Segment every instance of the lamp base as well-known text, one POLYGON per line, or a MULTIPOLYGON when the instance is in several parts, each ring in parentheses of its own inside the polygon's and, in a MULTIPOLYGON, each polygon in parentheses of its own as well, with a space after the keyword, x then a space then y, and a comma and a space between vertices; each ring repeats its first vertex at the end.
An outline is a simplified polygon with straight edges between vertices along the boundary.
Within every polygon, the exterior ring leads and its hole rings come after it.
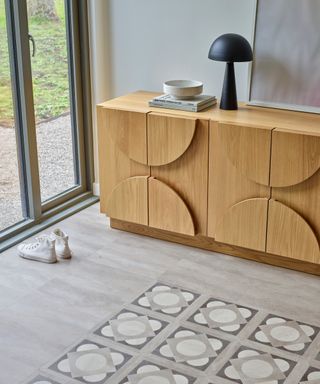
POLYGON ((234 70, 234 63, 232 62, 227 62, 225 71, 224 80, 220 104, 220 109, 227 110, 238 110, 237 99, 236 86, 234 70))

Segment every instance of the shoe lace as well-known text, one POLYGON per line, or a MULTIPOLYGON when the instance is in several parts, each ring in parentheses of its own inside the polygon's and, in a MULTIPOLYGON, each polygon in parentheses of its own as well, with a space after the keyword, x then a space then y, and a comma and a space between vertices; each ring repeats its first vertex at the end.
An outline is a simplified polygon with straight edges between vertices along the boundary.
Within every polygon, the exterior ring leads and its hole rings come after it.
POLYGON ((29 250, 32 250, 38 248, 40 244, 39 242, 35 242, 35 243, 28 244, 26 248, 29 250))
POLYGON ((27 247, 28 250, 33 250, 39 247, 41 242, 45 241, 46 239, 46 237, 44 236, 38 236, 40 237, 35 237, 35 242, 33 243, 28 244, 27 247))

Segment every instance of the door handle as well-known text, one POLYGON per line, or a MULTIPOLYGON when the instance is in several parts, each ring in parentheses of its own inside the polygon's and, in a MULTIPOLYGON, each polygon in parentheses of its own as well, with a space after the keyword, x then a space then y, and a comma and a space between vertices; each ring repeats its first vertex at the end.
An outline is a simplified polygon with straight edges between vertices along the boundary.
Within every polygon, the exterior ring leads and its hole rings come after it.
POLYGON ((30 42, 31 40, 32 46, 32 57, 34 57, 36 53, 36 46, 35 41, 32 35, 30 34, 28 34, 28 38, 30 42))

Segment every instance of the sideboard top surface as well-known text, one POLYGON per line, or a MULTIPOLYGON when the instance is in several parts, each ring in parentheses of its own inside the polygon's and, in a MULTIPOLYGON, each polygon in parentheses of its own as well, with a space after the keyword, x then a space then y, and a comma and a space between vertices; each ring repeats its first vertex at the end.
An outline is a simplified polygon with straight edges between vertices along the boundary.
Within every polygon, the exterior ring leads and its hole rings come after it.
POLYGON ((249 106, 244 103, 239 103, 239 109, 234 111, 228 111, 219 109, 218 104, 201 112, 188 112, 176 110, 155 108, 148 106, 148 101, 154 97, 160 95, 160 93, 142 91, 138 91, 133 93, 104 102, 98 105, 98 107, 123 110, 146 113, 151 112, 155 112, 169 114, 179 116, 187 116, 194 117, 198 119, 210 120, 222 122, 228 122, 232 124, 245 124, 272 128, 280 128, 286 130, 295 131, 298 133, 308 134, 320 136, 320 115, 316 114, 276 109, 259 107, 249 106))

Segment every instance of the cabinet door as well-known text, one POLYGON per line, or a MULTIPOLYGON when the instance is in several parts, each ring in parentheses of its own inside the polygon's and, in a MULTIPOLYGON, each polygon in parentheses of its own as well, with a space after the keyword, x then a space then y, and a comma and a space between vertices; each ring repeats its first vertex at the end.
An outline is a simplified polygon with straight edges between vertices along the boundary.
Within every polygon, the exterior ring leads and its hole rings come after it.
POLYGON ((115 186, 112 191, 107 202, 106 211, 109 217, 138 224, 148 225, 148 176, 138 176, 125 179, 115 186))
POLYGON ((320 136, 314 136, 296 132, 283 131, 279 129, 273 130, 272 149, 271 174, 270 182, 272 189, 272 197, 291 208, 305 219, 313 229, 319 242, 320 240, 320 136))
POLYGON ((273 187, 284 187, 296 185, 306 180, 319 170, 320 166, 320 136, 316 136, 295 132, 286 131, 279 129, 275 129, 272 134, 272 153, 271 164, 270 185, 273 187))
POLYGON ((318 240, 309 224, 297 212, 278 201, 271 199, 269 202, 267 238, 267 252, 270 253, 295 259, 302 260, 314 263, 320 263, 320 253, 318 240))
MULTIPOLYGON (((260 127, 244 125, 237 125, 214 122, 210 122, 209 145, 209 184, 208 207, 208 236, 216 239, 216 234, 220 232, 219 224, 230 208, 241 202, 249 199, 270 198, 270 188, 268 187, 270 162, 271 136, 272 129, 267 127, 260 127)), ((254 241, 248 245, 247 239, 242 245, 241 240, 246 236, 241 236, 237 241, 237 245, 257 249, 263 248, 260 240, 255 243, 254 241)), ((234 225, 230 230, 237 231, 234 225)), ((236 233, 228 235, 234 237, 236 233)), ((228 230, 225 226, 223 230, 228 230)))
POLYGON ((195 236, 195 230, 192 216, 185 202, 177 192, 161 181, 151 177, 148 180, 148 185, 149 217, 149 226, 152 227, 177 233, 195 236))
MULTIPOLYGON (((186 128, 186 132, 181 132, 181 127, 189 120, 168 116, 165 117, 161 116, 160 122, 164 118, 170 122, 170 127, 175 131, 175 137, 170 139, 169 142, 159 140, 158 146, 163 146, 161 151, 165 152, 168 147, 173 144, 178 148, 178 144, 181 140, 179 151, 175 155, 176 159, 168 164, 157 166, 151 166, 151 175, 165 183, 179 194, 190 210, 192 215, 195 227, 195 232, 203 235, 207 235, 207 208, 208 186, 208 126, 209 122, 205 120, 196 120, 191 119, 186 128), (189 139, 186 139, 187 131, 189 139), (174 143, 170 142, 174 139, 174 143)), ((150 159, 152 148, 150 145, 149 150, 149 159, 150 159)), ((151 118, 152 124, 155 124, 154 116, 151 118)), ((162 124, 156 130, 161 130, 162 124)), ((163 137, 169 137, 164 133, 163 137)), ((160 136, 159 131, 156 135, 160 136)), ((157 128, 154 126, 154 132, 157 128)), ((171 149, 169 152, 174 153, 171 149)), ((159 149, 155 148, 156 152, 159 149)))
POLYGON ((227 210, 218 223, 215 236, 216 241, 233 245, 261 251, 265 253, 266 241, 267 215, 268 213, 268 198, 254 198, 242 201, 232 206, 227 210))
MULTIPOLYGON (((114 139, 115 129, 116 129, 114 116, 117 115, 114 110, 110 110, 102 107, 97 107, 97 114, 98 138, 99 160, 99 174, 100 196, 100 209, 102 213, 107 213, 107 207, 109 198, 114 187, 124 180, 132 176, 146 175, 147 177, 150 173, 150 170, 148 166, 137 162, 131 159, 121 148, 114 139)), ((119 124, 119 130, 122 131, 121 127, 119 124)))
POLYGON ((143 164, 147 164, 147 115, 144 113, 109 109, 106 115, 106 120, 107 128, 110 132, 110 136, 116 146, 129 158, 135 161, 143 164))
POLYGON ((157 166, 168 164, 180 157, 188 148, 194 136, 196 128, 196 119, 192 118, 177 117, 154 113, 148 113, 148 165, 157 166))

